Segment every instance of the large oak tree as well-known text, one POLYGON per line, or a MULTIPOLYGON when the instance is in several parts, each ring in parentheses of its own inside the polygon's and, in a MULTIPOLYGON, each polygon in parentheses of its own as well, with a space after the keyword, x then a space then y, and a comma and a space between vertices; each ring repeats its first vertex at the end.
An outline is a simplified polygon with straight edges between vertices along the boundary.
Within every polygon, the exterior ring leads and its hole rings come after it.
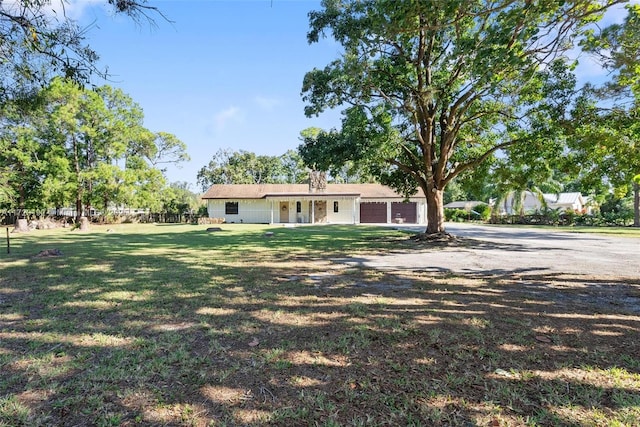
MULTIPOLYGON (((420 186, 427 197, 427 234, 444 233, 443 190, 456 176, 477 166, 495 153, 517 146, 534 158, 536 151, 544 149, 546 125, 553 117, 557 102, 553 94, 558 87, 555 71, 558 61, 564 53, 575 46, 585 26, 599 19, 604 11, 619 0, 578 0, 568 1, 546 0, 396 0, 323 0, 321 10, 310 13, 309 43, 318 42, 321 37, 329 34, 344 48, 341 56, 323 69, 314 69, 305 75, 302 91, 307 116, 317 115, 327 109, 344 106, 342 127, 337 138, 326 138, 326 148, 335 163, 355 161, 365 164, 380 177, 381 181, 406 193, 420 186)), ((310 165, 315 159, 305 159, 310 165)))

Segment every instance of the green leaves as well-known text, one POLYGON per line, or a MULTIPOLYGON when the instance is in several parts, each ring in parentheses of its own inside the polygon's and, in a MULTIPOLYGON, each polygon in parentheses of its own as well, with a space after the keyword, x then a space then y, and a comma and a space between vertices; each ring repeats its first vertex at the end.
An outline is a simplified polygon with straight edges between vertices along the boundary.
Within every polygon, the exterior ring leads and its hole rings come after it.
POLYGON ((464 0, 439 1, 325 0, 322 11, 311 12, 308 40, 315 43, 320 37, 331 36, 345 49, 340 57, 322 69, 314 69, 305 76, 302 91, 306 115, 311 116, 339 106, 345 106, 342 131, 322 133, 313 141, 306 141, 300 150, 308 165, 336 168, 352 160, 379 174, 378 178, 406 189, 407 177, 422 188, 429 201, 430 218, 438 222, 442 212, 439 192, 458 175, 477 166, 497 152, 519 144, 529 152, 523 158, 534 159, 541 147, 554 146, 543 142, 545 132, 554 128, 543 123, 556 121, 565 114, 561 101, 568 96, 575 82, 569 72, 555 60, 572 47, 585 25, 599 18, 605 9, 618 1, 577 0, 569 2, 542 0, 537 2, 464 0))
POLYGON ((213 184, 255 184, 278 183, 295 183, 301 179, 302 171, 295 169, 302 166, 299 157, 292 152, 287 153, 280 157, 260 155, 242 150, 236 151, 229 149, 224 150, 220 149, 213 157, 209 164, 201 168, 197 175, 198 183, 204 191, 213 184))
POLYGON ((93 206, 105 209, 112 204, 126 204, 141 207, 160 206, 158 199, 165 180, 157 164, 182 162, 186 157, 186 146, 173 135, 163 132, 154 133, 144 128, 142 109, 120 90, 105 86, 92 90, 85 90, 73 82, 55 79, 47 89, 41 92, 36 102, 25 104, 13 102, 4 105, 0 130, 0 169, 3 173, 3 199, 9 207, 66 207, 74 204, 81 209, 93 206))
POLYGON ((610 25, 599 32, 592 30, 587 33, 581 44, 586 51, 596 56, 603 67, 615 73, 612 80, 609 84, 609 89, 629 90, 636 100, 640 99, 640 55, 640 4, 626 5, 627 15, 623 23, 610 25))
MULTIPOLYGON (((75 21, 65 15, 64 10, 53 10, 50 0, 17 0, 13 1, 0 1, 0 103, 19 97, 26 93, 33 93, 44 87, 56 76, 84 83, 88 82, 92 76, 97 75, 103 77, 107 75, 106 70, 100 69, 97 64, 99 56, 86 42, 87 29, 79 27, 75 21)), ((154 24, 152 16, 160 13, 155 7, 147 6, 146 1, 126 0, 106 0, 105 3, 112 5, 116 13, 123 13, 138 21, 143 18, 154 24)))
MULTIPOLYGON (((603 67, 611 71, 611 79, 601 87, 588 86, 575 105, 572 114, 574 128, 569 143, 573 156, 580 166, 576 177, 582 185, 590 189, 613 190, 620 198, 626 195, 640 170, 640 127, 638 119, 640 114, 640 7, 636 5, 627 5, 627 17, 621 24, 614 24, 599 31, 590 31, 582 42, 583 47, 597 58, 603 67)), ((636 206, 636 223, 640 216, 639 207, 636 206)))

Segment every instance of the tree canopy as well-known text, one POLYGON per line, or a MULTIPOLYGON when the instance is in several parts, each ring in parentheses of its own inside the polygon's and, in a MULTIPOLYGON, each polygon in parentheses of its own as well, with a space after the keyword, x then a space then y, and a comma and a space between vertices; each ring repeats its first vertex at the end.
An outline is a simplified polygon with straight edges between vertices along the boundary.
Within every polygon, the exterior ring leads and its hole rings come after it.
POLYGON ((637 177, 640 172, 640 5, 627 5, 627 16, 622 23, 610 25, 601 31, 591 31, 583 42, 584 49, 595 56, 603 67, 610 72, 611 79, 600 87, 588 86, 576 103, 570 118, 574 132, 570 140, 572 159, 579 168, 577 172, 578 180, 587 188, 613 186, 615 196, 624 197, 632 188, 635 195, 635 226, 640 226, 640 184, 637 177))
POLYGON ((242 150, 237 151, 230 149, 220 149, 214 155, 211 161, 199 170, 197 176, 198 183, 204 191, 214 184, 256 184, 279 183, 300 183, 307 179, 306 171, 299 155, 295 151, 291 150, 281 156, 256 155, 255 153, 242 150))
POLYGON ((84 89, 74 82, 55 78, 48 87, 40 92, 31 105, 26 107, 20 102, 4 102, 0 116, 0 170, 3 178, 0 202, 6 207, 37 209, 44 207, 68 207, 74 203, 78 217, 92 207, 104 209, 113 204, 140 207, 160 207, 160 194, 165 182, 163 172, 156 165, 167 162, 180 162, 188 158, 185 152, 186 146, 173 135, 164 132, 154 133, 143 127, 143 111, 134 101, 120 90, 105 85, 92 90, 84 89))
MULTIPOLYGON (((66 15, 65 0, 57 2, 49 0, 16 0, 14 1, 0 1, 0 104, 8 99, 32 94, 46 85, 53 76, 60 76, 80 82, 87 82, 92 75, 106 76, 108 71, 98 66, 99 55, 86 43, 88 29, 80 27, 75 21, 66 15)), ((115 13, 127 15, 135 21, 146 20, 153 25, 155 16, 162 16, 161 12, 156 8, 147 4, 147 0, 103 0, 115 13)))
POLYGON ((443 190, 455 177, 476 167, 497 152, 518 149, 520 156, 535 160, 537 154, 555 144, 549 125, 563 107, 563 96, 567 93, 561 79, 568 74, 562 54, 576 46, 590 23, 597 21, 608 8, 620 0, 580 0, 568 1, 458 0, 446 1, 324 0, 320 11, 311 12, 308 40, 312 43, 329 34, 345 49, 342 55, 322 69, 314 69, 305 75, 302 91, 306 114, 311 117, 331 108, 344 106, 342 127, 325 147, 325 153, 335 165, 345 161, 362 162, 385 183, 406 192, 420 185, 427 197, 428 234, 444 232, 443 190))

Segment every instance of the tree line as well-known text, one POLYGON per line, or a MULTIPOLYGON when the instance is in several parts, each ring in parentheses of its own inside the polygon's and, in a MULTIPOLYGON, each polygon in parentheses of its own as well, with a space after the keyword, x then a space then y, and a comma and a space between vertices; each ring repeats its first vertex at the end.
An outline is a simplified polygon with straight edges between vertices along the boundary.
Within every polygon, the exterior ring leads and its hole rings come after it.
MULTIPOLYGON (((92 81, 109 77, 107 69, 99 66, 99 54, 87 44, 88 30, 66 15, 65 2, 56 3, 48 0, 0 2, 0 210, 41 212, 48 208, 74 206, 77 215, 112 205, 124 205, 157 210, 193 209, 197 207, 196 198, 185 183, 173 183, 167 186, 162 167, 163 163, 188 161, 185 144, 173 135, 165 132, 154 132, 144 128, 142 110, 133 100, 121 91, 108 86, 94 87, 92 81)), ((103 4, 117 14, 126 16, 139 23, 146 22, 153 26, 157 18, 166 19, 160 10, 147 4, 146 0, 104 0, 103 4)))
MULTIPOLYGON (((296 150, 289 150, 280 156, 260 155, 245 150, 221 149, 217 151, 207 165, 203 166, 197 173, 197 181, 203 192, 212 185, 217 184, 299 184, 308 182, 310 170, 317 170, 317 164, 306 163, 302 145, 296 150)), ((329 172, 329 182, 338 183, 352 183, 373 182, 375 178, 364 174, 351 163, 334 168, 329 168, 322 170, 329 172)), ((300 139, 304 141, 317 135, 321 130, 317 128, 302 130, 300 139)))
POLYGON ((107 86, 87 89, 68 79, 54 78, 47 87, 26 99, 15 99, 4 102, 0 108, 0 208, 13 208, 35 211, 51 207, 59 208, 74 206, 78 218, 93 208, 106 212, 111 206, 125 206, 157 210, 162 207, 162 194, 167 184, 160 165, 167 162, 176 163, 188 160, 186 145, 175 136, 165 132, 153 132, 143 127, 143 110, 128 96, 120 90, 107 86))

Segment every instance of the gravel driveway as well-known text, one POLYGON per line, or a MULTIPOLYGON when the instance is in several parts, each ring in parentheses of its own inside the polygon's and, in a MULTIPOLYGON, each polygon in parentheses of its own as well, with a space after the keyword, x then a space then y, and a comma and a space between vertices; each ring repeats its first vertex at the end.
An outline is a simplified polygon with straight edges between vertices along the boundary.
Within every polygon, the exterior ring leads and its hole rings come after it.
MULTIPOLYGON (((427 271, 484 274, 504 274, 513 273, 548 274, 552 272, 640 279, 640 239, 627 237, 610 237, 597 234, 557 232, 542 229, 510 227, 499 227, 460 223, 447 223, 446 227, 448 232, 459 237, 465 237, 465 244, 441 248, 427 248, 413 251, 345 260, 350 264, 358 264, 374 268, 389 269, 419 269, 427 271)), ((424 227, 405 227, 417 231, 423 231, 424 227)))

